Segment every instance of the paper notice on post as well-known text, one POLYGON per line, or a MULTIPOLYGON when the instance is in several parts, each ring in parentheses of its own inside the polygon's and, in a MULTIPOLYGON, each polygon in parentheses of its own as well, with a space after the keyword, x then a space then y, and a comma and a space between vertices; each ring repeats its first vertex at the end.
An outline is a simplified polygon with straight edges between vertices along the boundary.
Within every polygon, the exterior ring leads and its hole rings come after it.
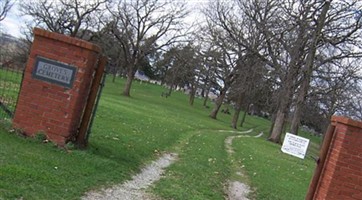
POLYGON ((304 138, 290 133, 286 133, 283 144, 281 150, 283 152, 299 158, 304 159, 308 148, 309 143, 309 139, 304 138))

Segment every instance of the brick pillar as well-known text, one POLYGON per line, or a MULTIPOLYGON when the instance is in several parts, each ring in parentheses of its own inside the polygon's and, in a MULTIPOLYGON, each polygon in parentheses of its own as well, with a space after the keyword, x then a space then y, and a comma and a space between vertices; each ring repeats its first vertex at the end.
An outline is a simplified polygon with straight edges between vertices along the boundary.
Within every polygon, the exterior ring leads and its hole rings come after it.
POLYGON ((49 32, 35 27, 34 32, 34 39, 26 67, 21 90, 13 122, 14 127, 22 130, 25 135, 32 136, 38 133, 45 133, 49 139, 61 146, 74 137, 77 133, 91 84, 94 71, 98 57, 100 53, 100 47, 82 40, 66 36, 61 34, 49 32))
POLYGON ((362 200, 362 122, 355 121, 344 117, 332 116, 332 125, 335 126, 335 130, 326 159, 323 171, 320 176, 319 182, 314 195, 314 199, 321 200, 362 200))

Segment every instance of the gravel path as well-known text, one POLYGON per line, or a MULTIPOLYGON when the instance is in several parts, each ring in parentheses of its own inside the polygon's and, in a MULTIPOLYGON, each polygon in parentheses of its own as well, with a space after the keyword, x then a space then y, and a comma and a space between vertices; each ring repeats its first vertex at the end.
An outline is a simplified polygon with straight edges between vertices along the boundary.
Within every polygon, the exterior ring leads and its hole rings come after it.
POLYGON ((178 156, 172 153, 165 154, 157 160, 152 162, 151 164, 142 169, 141 173, 138 174, 132 177, 132 180, 128 181, 123 184, 114 186, 110 188, 104 189, 100 191, 93 191, 86 193, 84 197, 81 198, 84 200, 144 200, 154 200, 159 199, 151 194, 146 193, 146 190, 151 184, 160 179, 164 171, 164 169, 176 161, 178 156))
MULTIPOLYGON (((247 197, 247 196, 250 192, 250 187, 247 185, 238 181, 229 181, 228 184, 228 186, 226 190, 227 194, 227 200, 249 200, 247 197)), ((232 147, 232 143, 234 138, 247 137, 251 137, 248 135, 240 135, 236 136, 230 136, 226 138, 225 143, 226 150, 230 156, 231 155, 235 152, 234 151, 232 147)), ((251 133, 253 130, 254 129, 249 129, 251 130, 240 132, 236 132, 239 133, 243 134, 247 133, 251 133)), ((254 137, 261 137, 262 135, 262 133, 261 133, 258 135, 254 137)), ((243 176, 244 175, 240 172, 235 172, 238 174, 243 176)))
MULTIPOLYGON (((143 168, 139 174, 133 176, 131 180, 125 182, 125 183, 108 188, 102 189, 99 191, 91 191, 85 194, 82 198, 82 200, 158 200, 157 196, 147 193, 146 191, 152 184, 160 179, 164 171, 164 169, 176 161, 178 157, 178 155, 174 153, 166 153, 157 160, 143 168)), ((249 200, 247 197, 250 191, 250 187, 243 183, 236 181, 230 181, 227 188, 228 200, 249 200)), ((248 135, 239 135, 237 136, 230 136, 226 138, 225 142, 226 150, 230 155, 234 153, 232 146, 232 142, 234 138, 245 137, 251 137, 248 135)), ((226 132, 243 134, 250 133, 254 130, 250 129, 250 130, 241 132, 235 131, 231 131, 219 130, 219 132, 226 132)), ((264 134, 261 132, 260 134, 253 137, 260 137, 264 134)), ((237 173, 242 175, 241 172, 237 172, 237 173)))
POLYGON ((249 200, 247 197, 250 191, 250 187, 247 185, 243 183, 237 181, 233 181, 228 183, 228 195, 227 199, 230 200, 249 200))
POLYGON ((240 131, 226 130, 219 130, 219 132, 235 133, 243 134, 250 133, 254 130, 252 129, 245 131, 240 131))

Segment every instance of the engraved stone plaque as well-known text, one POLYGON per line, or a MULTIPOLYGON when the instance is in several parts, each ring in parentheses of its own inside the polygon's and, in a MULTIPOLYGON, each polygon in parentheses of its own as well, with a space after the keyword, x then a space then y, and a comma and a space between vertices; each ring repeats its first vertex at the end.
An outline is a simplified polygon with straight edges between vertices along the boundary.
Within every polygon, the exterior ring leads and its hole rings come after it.
POLYGON ((53 60, 41 57, 37 57, 36 60, 34 69, 32 74, 33 78, 48 82, 69 88, 72 88, 75 76, 76 71, 76 67, 72 66, 53 60))

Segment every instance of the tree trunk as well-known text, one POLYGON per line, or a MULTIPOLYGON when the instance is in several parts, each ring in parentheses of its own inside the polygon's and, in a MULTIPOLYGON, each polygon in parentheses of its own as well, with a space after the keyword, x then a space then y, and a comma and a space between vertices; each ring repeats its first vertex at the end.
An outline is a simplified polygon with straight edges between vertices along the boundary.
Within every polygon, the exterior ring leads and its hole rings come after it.
MULTIPOLYGON (((289 108, 293 95, 295 88, 295 81, 297 77, 299 70, 303 65, 303 58, 306 52, 307 38, 305 37, 307 30, 307 26, 304 22, 299 25, 299 27, 297 39, 292 48, 290 54, 290 61, 288 67, 289 68, 286 75, 285 80, 282 85, 282 90, 279 97, 280 101, 277 111, 274 125, 270 136, 268 140, 278 143, 280 142, 281 133, 282 133, 285 120, 287 114, 289 110, 289 108)), ((308 17, 306 12, 302 16, 304 20, 308 17)))
MULTIPOLYGON (((277 143, 281 142, 280 141, 280 137, 282 133, 285 120, 286 117, 289 110, 289 106, 291 102, 291 96, 293 95, 294 89, 294 80, 296 69, 292 69, 287 76, 287 80, 284 84, 284 89, 283 87, 284 92, 280 95, 280 103, 277 109, 277 110, 274 123, 272 125, 272 130, 270 136, 267 140, 277 143)), ((296 68, 296 66, 292 66, 292 68, 296 68)))
POLYGON ((275 112, 274 111, 271 118, 271 126, 269 130, 269 134, 268 139, 271 135, 274 127, 276 116, 275 112))
POLYGON ((285 120, 286 113, 279 109, 277 113, 271 134, 268 140, 276 143, 280 143, 281 133, 282 133, 285 120))
POLYGON ((202 98, 206 97, 205 96, 205 88, 202 88, 201 95, 202 98))
POLYGON ((231 126, 233 127, 231 128, 237 129, 237 124, 239 117, 241 109, 242 99, 243 101, 243 95, 239 95, 236 103, 235 111, 233 117, 231 126))
POLYGON ((199 83, 200 77, 199 75, 196 81, 196 85, 195 82, 195 80, 192 81, 190 95, 189 104, 192 106, 194 102, 195 97, 197 89, 197 84, 199 83))
POLYGON ((191 88, 189 100, 189 104, 192 106, 194 102, 195 97, 196 89, 193 83, 191 86, 191 88))
POLYGON ((247 112, 246 110, 243 114, 243 116, 240 123, 240 127, 243 127, 243 125, 246 119, 247 113, 247 112))
POLYGON ((241 110, 240 106, 239 108, 236 108, 233 116, 232 123, 232 128, 237 129, 237 124, 241 110))
POLYGON ((112 82, 114 83, 116 78, 116 73, 114 71, 113 76, 112 82))
POLYGON ((205 98, 204 96, 203 106, 206 107, 207 105, 207 104, 209 97, 208 95, 210 90, 210 87, 208 87, 208 89, 206 91, 205 98))
POLYGON ((302 63, 301 64, 300 58, 304 53, 304 47, 305 45, 303 41, 304 39, 304 29, 302 29, 299 34, 298 39, 293 48, 291 55, 291 59, 289 64, 289 68, 286 75, 285 81, 283 81, 282 90, 279 97, 280 102, 277 111, 275 120, 271 134, 268 140, 276 143, 280 143, 280 137, 282 133, 286 115, 287 115, 292 98, 295 88, 295 81, 302 63))
POLYGON ((127 80, 122 94, 125 96, 130 97, 130 90, 132 85, 133 79, 135 75, 135 70, 132 69, 134 68, 129 68, 128 71, 127 76, 127 80))
POLYGON ((295 110, 292 120, 292 124, 290 126, 290 133, 295 134, 293 135, 298 135, 300 122, 302 106, 298 106, 298 104, 295 109, 295 110))
POLYGON ((276 113, 275 120, 270 136, 267 140, 277 143, 281 142, 280 141, 280 137, 283 130, 283 127, 286 115, 289 109, 289 106, 292 100, 292 98, 294 91, 294 81, 297 75, 298 69, 297 61, 295 57, 291 62, 290 68, 286 76, 287 76, 284 82, 282 87, 282 91, 280 94, 279 98, 280 102, 276 113))
POLYGON ((168 92, 166 96, 166 99, 169 95, 170 97, 173 89, 174 84, 172 83, 169 88, 168 92))
POLYGON ((243 125, 246 119, 246 116, 249 111, 249 110, 251 103, 248 103, 246 108, 247 108, 244 112, 243 116, 240 123, 240 127, 243 127, 243 125))
POLYGON ((296 107, 293 117, 291 127, 291 133, 297 135, 298 135, 298 131, 300 123, 302 111, 302 108, 304 104, 309 88, 310 81, 312 74, 313 70, 314 62, 317 46, 318 41, 323 27, 326 19, 326 15, 330 5, 330 1, 326 1, 323 7, 321 14, 318 19, 318 23, 316 29, 313 34, 312 39, 312 43, 310 51, 307 57, 305 69, 304 79, 297 98, 296 107))
POLYGON ((117 74, 118 60, 116 63, 116 66, 113 66, 112 71, 113 77, 112 82, 115 83, 116 78, 117 74))
POLYGON ((217 115, 221 106, 226 95, 227 88, 223 88, 220 93, 220 95, 217 99, 215 103, 215 107, 214 108, 210 114, 209 116, 214 119, 218 118, 217 117, 217 115))
POLYGON ((308 89, 307 90, 309 83, 309 79, 305 78, 300 89, 297 99, 295 109, 292 120, 291 124, 291 128, 290 132, 293 134, 298 135, 298 131, 300 123, 302 113, 302 109, 304 104, 305 99, 308 89))

